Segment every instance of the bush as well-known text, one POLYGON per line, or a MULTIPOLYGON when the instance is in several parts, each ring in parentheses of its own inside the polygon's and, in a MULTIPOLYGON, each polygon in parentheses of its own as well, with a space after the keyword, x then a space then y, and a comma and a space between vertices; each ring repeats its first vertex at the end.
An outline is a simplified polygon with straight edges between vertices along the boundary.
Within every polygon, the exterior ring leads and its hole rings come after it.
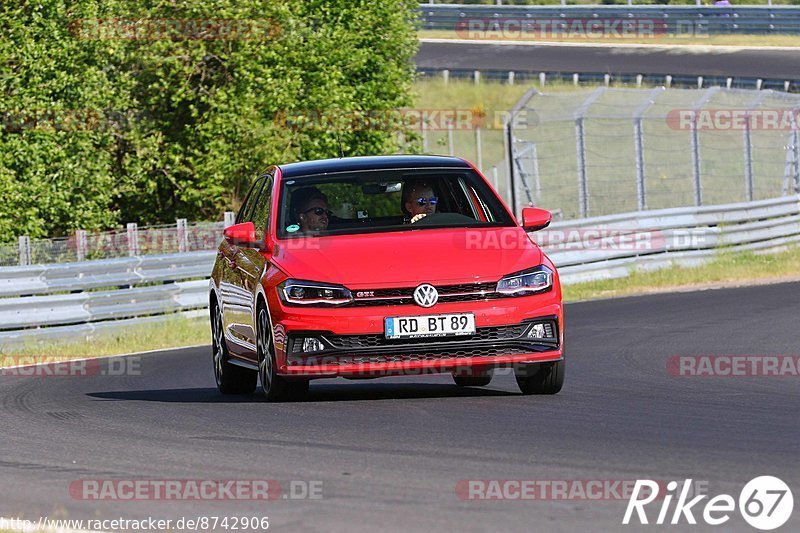
MULTIPOLYGON (((198 3, 163 3, 147 8, 121 0, 40 0, 1 4, 0 27, 6 37, 0 43, 0 90, 5 126, 0 133, 0 241, 13 241, 16 235, 53 236, 68 234, 75 229, 105 229, 130 220, 145 224, 174 222, 175 218, 220 219, 222 211, 236 208, 253 175, 270 163, 339 155, 335 131, 321 129, 299 130, 284 127, 280 117, 307 110, 350 116, 354 112, 388 112, 409 104, 416 39, 414 28, 416 2, 405 0, 305 0, 301 2, 217 0, 198 3), (226 27, 226 38, 203 38, 198 21, 210 21, 214 32, 226 27)), ((350 155, 394 152, 396 132, 342 124, 343 149, 350 155)))

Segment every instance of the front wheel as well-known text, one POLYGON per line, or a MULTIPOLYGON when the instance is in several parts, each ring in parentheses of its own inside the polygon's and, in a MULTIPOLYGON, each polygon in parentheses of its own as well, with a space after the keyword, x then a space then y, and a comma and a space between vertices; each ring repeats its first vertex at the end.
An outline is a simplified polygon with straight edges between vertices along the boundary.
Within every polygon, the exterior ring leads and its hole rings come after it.
POLYGON ((565 368, 565 363, 563 359, 553 363, 538 363, 519 367, 515 369, 515 375, 518 386, 521 392, 526 395, 541 394, 557 394, 562 388, 564 380, 565 368))
POLYGON ((303 398, 307 393, 309 388, 309 380, 290 382, 278 375, 273 343, 270 331, 270 322, 265 307, 260 307, 258 313, 257 336, 257 344, 259 367, 258 375, 266 401, 298 400, 303 398))

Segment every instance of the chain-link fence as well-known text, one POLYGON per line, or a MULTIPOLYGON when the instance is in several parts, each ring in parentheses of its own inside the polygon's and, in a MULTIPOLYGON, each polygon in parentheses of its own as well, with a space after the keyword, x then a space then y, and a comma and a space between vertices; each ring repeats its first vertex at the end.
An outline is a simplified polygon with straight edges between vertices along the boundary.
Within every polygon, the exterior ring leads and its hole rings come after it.
POLYGON ((225 227, 233 222, 233 213, 226 213, 226 222, 206 222, 188 223, 182 218, 172 225, 151 226, 139 228, 135 223, 127 225, 126 229, 93 233, 79 230, 69 237, 46 239, 32 239, 23 236, 14 244, 0 245, 0 266, 25 265, 43 263, 59 263, 133 256, 211 250, 216 249, 222 238, 222 233, 225 227))
POLYGON ((600 87, 595 90, 546 95, 532 89, 517 105, 506 131, 506 147, 513 156, 501 168, 500 183, 513 183, 513 188, 499 187, 518 212, 525 205, 536 205, 553 210, 567 219, 659 208, 730 203, 778 197, 800 191, 800 143, 798 139, 799 96, 769 90, 753 91, 714 87, 707 89, 620 89, 600 87))

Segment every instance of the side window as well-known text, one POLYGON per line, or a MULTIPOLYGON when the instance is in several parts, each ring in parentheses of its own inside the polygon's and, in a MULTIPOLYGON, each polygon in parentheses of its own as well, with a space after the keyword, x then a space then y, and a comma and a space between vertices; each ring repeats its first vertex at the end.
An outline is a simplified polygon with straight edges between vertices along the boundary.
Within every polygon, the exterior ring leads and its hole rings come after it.
POLYGON ((237 224, 250 220, 251 215, 255 201, 258 196, 259 191, 264 182, 265 178, 262 176, 252 185, 240 209, 236 219, 237 224))
POLYGON ((251 218, 255 227, 255 236, 258 241, 264 240, 267 224, 269 219, 272 187, 273 181, 271 176, 268 176, 257 200, 254 204, 254 210, 251 218))

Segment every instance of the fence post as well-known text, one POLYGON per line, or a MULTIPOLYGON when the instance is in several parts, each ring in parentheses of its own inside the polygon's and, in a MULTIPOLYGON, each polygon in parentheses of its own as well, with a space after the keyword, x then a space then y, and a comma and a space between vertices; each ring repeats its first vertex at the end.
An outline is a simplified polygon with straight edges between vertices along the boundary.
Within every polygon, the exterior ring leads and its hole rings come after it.
POLYGON ((454 126, 452 122, 448 122, 447 127, 448 133, 449 155, 453 156, 455 155, 454 146, 454 126))
POLYGON ((700 165, 699 136, 699 132, 697 126, 697 113, 711 98, 714 94, 720 90, 720 87, 711 87, 705 91, 704 95, 695 103, 692 109, 691 132, 691 142, 693 169, 693 175, 695 198, 695 206, 702 206, 701 169, 700 165))
POLYGON ((224 227, 226 228, 230 226, 235 224, 235 213, 231 211, 225 211, 224 214, 224 227))
POLYGON ((751 135, 749 119, 749 114, 745 118, 744 141, 745 170, 746 184, 746 202, 753 202, 753 196, 754 190, 752 160, 752 150, 751 135))
POLYGON ((19 266, 29 266, 31 263, 31 251, 30 240, 29 236, 19 236, 18 240, 19 244, 19 266))
POLYGON ((576 146, 577 164, 579 187, 579 218, 586 218, 588 211, 588 194, 585 152, 584 118, 581 116, 576 119, 576 146))
POLYGON ((87 256, 88 248, 87 234, 86 230, 76 230, 76 247, 77 261, 85 261, 87 256))
POLYGON ((584 218, 588 216, 589 209, 586 161, 585 136, 584 131, 584 117, 589 108, 605 91, 607 87, 601 86, 590 94, 576 111, 573 116, 575 121, 576 137, 576 147, 579 193, 579 214, 580 218, 584 218))
POLYGON ((477 85, 480 84, 481 78, 481 74, 479 70, 474 70, 473 75, 474 79, 474 83, 477 85))
POLYGON ((127 237, 129 256, 133 257, 139 255, 138 227, 137 223, 133 222, 127 224, 127 237))
MULTIPOLYGON (((513 85, 515 81, 515 75, 514 71, 509 71, 508 74, 508 83, 509 85, 513 85)), ((787 91, 788 93, 788 88, 787 91)))
POLYGON ((449 70, 446 69, 442 71, 442 74, 444 85, 447 85, 449 80, 449 70))
POLYGON ((691 146, 692 156, 693 182, 695 197, 695 206, 702 206, 702 195, 701 184, 700 165, 699 142, 699 136, 697 126, 697 112, 693 110, 691 125, 691 146))
POLYGON ((476 140, 477 166, 480 171, 483 172, 482 149, 481 129, 479 125, 475 129, 476 140))
POLYGON ((183 253, 188 251, 188 242, 187 219, 176 219, 177 227, 177 232, 178 244, 179 252, 183 253))
POLYGON ((644 149, 644 141, 642 125, 642 116, 655 101, 659 93, 663 91, 663 88, 656 88, 649 93, 648 97, 643 103, 638 106, 633 115, 634 119, 634 141, 636 164, 637 187, 638 199, 637 205, 640 211, 647 209, 646 194, 645 172, 644 149))

